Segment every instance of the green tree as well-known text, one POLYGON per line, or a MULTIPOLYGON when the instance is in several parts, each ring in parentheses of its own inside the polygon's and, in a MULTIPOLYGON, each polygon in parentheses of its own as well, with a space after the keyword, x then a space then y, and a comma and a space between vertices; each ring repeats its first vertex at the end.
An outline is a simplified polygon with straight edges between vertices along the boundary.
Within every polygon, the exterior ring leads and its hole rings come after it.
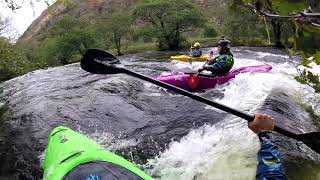
MULTIPOLYGON (((312 62, 320 64, 320 28, 319 30, 320 22, 318 13, 320 13, 320 0, 290 0, 286 1, 282 0, 278 0, 273 2, 270 0, 242 0, 248 3, 251 3, 257 14, 261 16, 265 16, 272 20, 273 19, 279 20, 280 18, 288 21, 292 21, 295 25, 294 45, 293 49, 300 52, 304 58, 303 65, 307 65, 312 62)), ((295 78, 300 82, 308 84, 314 88, 319 93, 320 81, 319 76, 313 74, 307 70, 300 72, 300 77, 295 78)))
POLYGON ((315 52, 315 50, 320 48, 320 44, 316 41, 320 34, 319 28, 310 27, 311 24, 320 26, 319 18, 316 18, 312 15, 298 15, 305 12, 312 13, 320 13, 320 1, 316 0, 290 0, 286 1, 282 0, 273 1, 269 0, 243 0, 244 2, 249 3, 254 7, 258 15, 268 17, 270 20, 273 27, 273 31, 276 39, 276 44, 279 43, 282 31, 282 29, 286 29, 286 27, 282 27, 284 19, 287 21, 292 20, 295 24, 295 49, 304 51, 304 52, 312 50, 315 52), (303 46, 299 43, 306 42, 303 40, 305 37, 307 41, 311 39, 315 41, 308 44, 310 46, 303 46), (296 14, 293 17, 292 14, 296 14))
POLYGON ((51 38, 48 39, 46 47, 41 49, 43 52, 41 58, 47 59, 49 63, 48 65, 57 65, 56 61, 57 62, 63 65, 73 62, 72 60, 85 53, 86 49, 90 48, 95 47, 96 40, 93 35, 93 32, 87 29, 87 26, 90 24, 87 19, 81 19, 74 17, 70 16, 66 16, 62 19, 57 23, 56 23, 49 33, 51 38))
POLYGON ((10 79, 19 75, 23 74, 25 70, 24 67, 26 66, 26 62, 24 62, 21 56, 14 48, 9 42, 6 38, 4 38, 0 37, 0 82, 3 81, 10 79))
POLYGON ((26 71, 24 69, 27 65, 27 63, 23 60, 21 55, 19 51, 11 44, 9 39, 1 36, 1 35, 6 34, 9 32, 10 27, 10 23, 9 19, 5 18, 4 18, 0 16, 0 82, 3 81, 7 80, 22 74, 26 71))
POLYGON ((158 42, 158 47, 162 50, 173 50, 181 47, 181 43, 183 40, 182 33, 193 30, 198 27, 201 27, 205 22, 204 17, 198 9, 189 2, 185 0, 150 0, 137 6, 134 11, 134 16, 137 21, 142 21, 151 24, 153 28, 151 30, 153 35, 157 38, 158 42))
POLYGON ((72 59, 76 59, 77 55, 84 55, 85 51, 95 42, 94 40, 89 33, 85 32, 77 31, 72 31, 74 32, 69 32, 57 38, 52 45, 48 46, 50 48, 51 53, 55 59, 56 60, 63 65, 67 64, 73 61, 72 60, 72 59), (71 58, 74 57, 76 58, 71 58))
MULTIPOLYGON (((116 13, 103 15, 105 16, 100 20, 99 25, 99 31, 103 33, 103 37, 107 43, 106 39, 110 39, 110 40, 115 46, 117 50, 117 55, 122 55, 121 49, 122 43, 123 38, 131 31, 131 21, 132 23, 131 16, 127 13, 120 12, 116 13)), ((110 45, 106 44, 106 48, 110 45)))
POLYGON ((261 43, 261 39, 266 39, 267 35, 267 33, 265 30, 263 21, 258 18, 254 13, 253 15, 253 11, 245 5, 242 1, 243 0, 228 0, 227 3, 227 8, 228 16, 225 17, 224 26, 224 34, 228 36, 234 43, 238 44, 242 44, 257 43, 255 42, 261 43))
POLYGON ((208 24, 204 26, 203 33, 204 37, 217 37, 218 35, 218 33, 212 25, 208 24))

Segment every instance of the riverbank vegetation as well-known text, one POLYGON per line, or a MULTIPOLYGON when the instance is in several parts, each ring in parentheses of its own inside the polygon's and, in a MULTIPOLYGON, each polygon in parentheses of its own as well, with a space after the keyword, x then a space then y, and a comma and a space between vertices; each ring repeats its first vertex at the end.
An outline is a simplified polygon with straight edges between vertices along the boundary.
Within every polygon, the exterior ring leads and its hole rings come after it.
POLYGON ((275 46, 280 47, 284 44, 279 37, 285 32, 288 31, 293 35, 283 42, 292 41, 292 49, 295 53, 299 53, 303 58, 302 64, 304 68, 298 70, 300 75, 296 77, 296 80, 302 83, 307 84, 315 89, 315 92, 320 92, 320 77, 311 70, 312 66, 316 65, 320 65, 320 16, 318 15, 320 12, 320 1, 314 0, 303 1, 297 0, 293 1, 284 1, 278 0, 274 1, 268 0, 243 0, 243 2, 251 4, 256 14, 261 17, 268 18, 271 23, 275 38, 275 46))
MULTIPOLYGON (((32 25, 22 37, 14 45, 4 38, 0 39, 1 62, 0 69, 1 81, 15 77, 36 69, 62 65, 78 62, 87 48, 98 48, 105 49, 119 55, 129 53, 133 53, 148 50, 166 50, 187 49, 195 42, 200 42, 203 47, 215 46, 221 34, 230 39, 234 45, 263 46, 274 46, 280 48, 291 48, 302 53, 304 57, 314 56, 317 63, 320 38, 319 29, 291 20, 276 18, 269 18, 265 16, 257 16, 256 10, 248 5, 249 0, 229 0, 225 1, 217 0, 198 1, 180 0, 134 0, 130 1, 112 0, 107 4, 103 1, 89 1, 78 3, 72 0, 63 0, 51 5, 48 9, 46 18, 51 19, 41 26, 32 25)), ((268 0, 260 0, 255 2, 261 3, 260 7, 268 10, 268 12, 289 14, 293 12, 299 12, 308 7, 306 3, 289 2, 275 1, 270 5, 268 0)), ((0 23, 0 30, 5 27, 5 23, 0 23)))
MULTIPOLYGON (((275 37, 275 45, 278 47, 282 46, 281 42, 277 36, 281 36, 285 26, 287 31, 291 31, 293 35, 289 40, 293 42, 292 52, 299 54, 303 57, 303 60, 301 66, 297 68, 299 75, 294 78, 299 82, 308 85, 314 89, 316 93, 320 93, 320 75, 313 72, 313 67, 320 65, 320 16, 318 15, 320 12, 320 1, 316 0, 310 0, 306 1, 296 0, 285 1, 279 0, 242 0, 246 3, 249 3, 259 17, 267 18, 271 21, 272 27, 275 37)), ((319 116, 315 112, 313 107, 307 105, 306 110, 314 120, 316 125, 319 127, 319 116)))

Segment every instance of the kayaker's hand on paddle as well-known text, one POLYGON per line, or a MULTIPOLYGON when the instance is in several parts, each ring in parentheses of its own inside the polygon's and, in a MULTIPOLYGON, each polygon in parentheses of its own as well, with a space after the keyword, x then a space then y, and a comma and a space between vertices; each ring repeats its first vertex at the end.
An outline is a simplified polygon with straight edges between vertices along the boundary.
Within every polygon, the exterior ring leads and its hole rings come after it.
POLYGON ((250 128, 254 133, 259 134, 261 132, 269 132, 273 131, 274 127, 274 125, 273 118, 271 116, 264 114, 256 113, 255 116, 254 120, 248 123, 249 130, 250 128))

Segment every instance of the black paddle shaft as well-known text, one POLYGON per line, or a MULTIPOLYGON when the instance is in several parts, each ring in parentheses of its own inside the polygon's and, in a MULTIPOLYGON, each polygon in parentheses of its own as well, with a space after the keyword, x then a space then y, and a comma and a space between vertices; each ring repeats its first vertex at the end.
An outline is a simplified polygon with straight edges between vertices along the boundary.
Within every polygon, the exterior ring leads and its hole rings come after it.
MULTIPOLYGON (((244 119, 248 121, 252 121, 254 120, 254 116, 246 114, 237 110, 223 105, 215 102, 203 97, 196 95, 185 90, 166 83, 150 78, 138 73, 131 71, 127 69, 123 68, 122 71, 124 73, 138 78, 159 86, 176 92, 191 98, 195 100, 206 104, 221 110, 232 114, 236 116, 244 119)), ((275 125, 274 130, 275 131, 286 136, 299 140, 297 135, 293 133, 276 126, 275 125)))

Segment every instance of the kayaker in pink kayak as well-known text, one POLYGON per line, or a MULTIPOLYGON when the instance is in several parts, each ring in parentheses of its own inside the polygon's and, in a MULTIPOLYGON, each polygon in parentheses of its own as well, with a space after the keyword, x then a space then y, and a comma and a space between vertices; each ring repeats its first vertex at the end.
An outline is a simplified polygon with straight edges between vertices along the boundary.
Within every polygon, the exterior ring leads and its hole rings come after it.
POLYGON ((190 56, 193 57, 201 57, 202 56, 202 52, 200 48, 200 44, 201 43, 197 42, 193 45, 194 46, 190 48, 190 56))
POLYGON ((209 59, 207 61, 202 68, 199 69, 198 72, 202 72, 203 70, 207 70, 212 72, 213 75, 217 75, 220 76, 226 74, 230 71, 233 66, 234 62, 233 55, 230 51, 231 46, 231 42, 228 40, 224 39, 224 37, 223 37, 219 40, 218 44, 218 48, 219 54, 217 57, 213 57, 213 51, 211 51, 209 59))

